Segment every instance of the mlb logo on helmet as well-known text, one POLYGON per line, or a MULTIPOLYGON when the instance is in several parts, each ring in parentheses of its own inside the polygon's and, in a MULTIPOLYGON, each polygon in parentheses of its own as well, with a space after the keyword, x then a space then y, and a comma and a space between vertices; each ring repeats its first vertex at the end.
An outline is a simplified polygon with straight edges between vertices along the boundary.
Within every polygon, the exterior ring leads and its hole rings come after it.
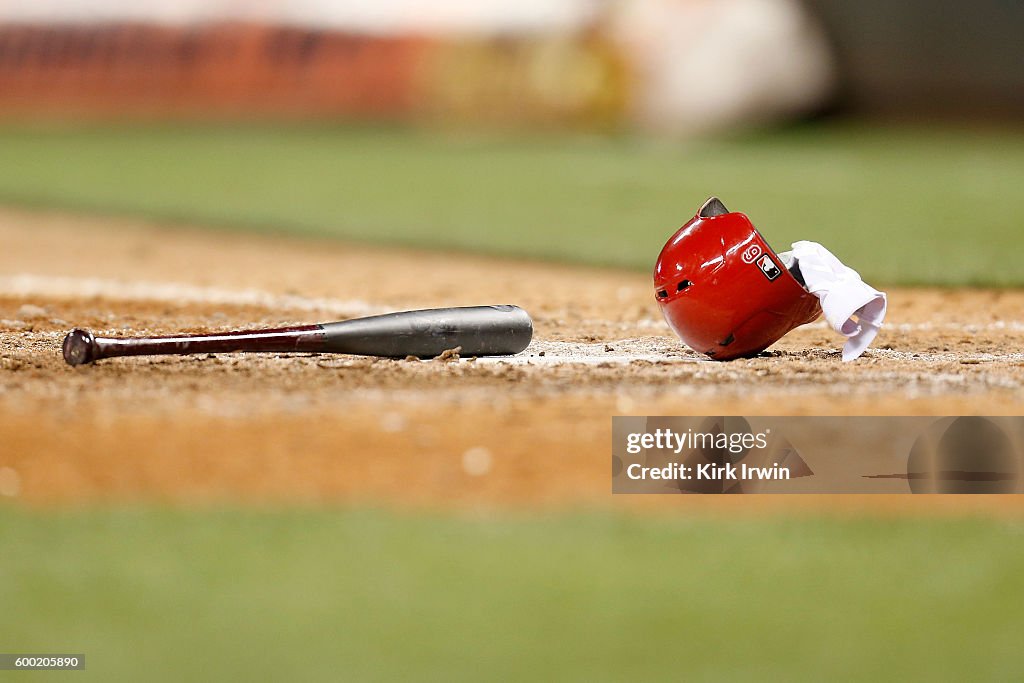
POLYGON ((761 270, 765 275, 769 281, 773 281, 781 275, 781 271, 769 255, 764 255, 758 263, 761 270))

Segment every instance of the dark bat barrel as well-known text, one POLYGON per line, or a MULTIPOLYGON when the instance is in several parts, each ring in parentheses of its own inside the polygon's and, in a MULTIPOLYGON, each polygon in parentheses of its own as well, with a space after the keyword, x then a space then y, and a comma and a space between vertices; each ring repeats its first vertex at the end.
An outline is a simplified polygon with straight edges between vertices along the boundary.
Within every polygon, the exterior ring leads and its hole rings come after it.
POLYGON ((391 357, 434 357, 449 349, 460 348, 461 355, 472 356, 511 355, 524 350, 532 340, 533 326, 530 316, 521 308, 509 305, 424 310, 395 313, 321 325, 325 333, 324 351, 337 353, 391 357))
POLYGON ((459 346, 461 354, 469 356, 515 354, 526 348, 532 338, 533 326, 528 314, 516 306, 479 306, 404 312, 325 324, 213 334, 134 338, 110 338, 96 337, 88 331, 77 329, 68 334, 63 343, 63 357, 71 365, 80 365, 111 357, 147 355, 183 355, 204 353, 253 352, 321 352, 390 357, 432 357, 459 346))

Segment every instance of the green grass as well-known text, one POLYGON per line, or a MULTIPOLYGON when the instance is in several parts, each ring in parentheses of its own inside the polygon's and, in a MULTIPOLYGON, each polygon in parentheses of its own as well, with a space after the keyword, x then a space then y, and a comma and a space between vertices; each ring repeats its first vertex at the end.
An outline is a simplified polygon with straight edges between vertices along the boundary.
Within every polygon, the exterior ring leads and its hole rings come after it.
POLYGON ((693 213, 706 196, 718 193, 732 209, 746 211, 779 250, 798 238, 820 241, 878 284, 1024 285, 1020 256, 1024 242, 1024 132, 846 126, 809 126, 730 139, 684 144, 618 138, 447 134, 398 129, 252 125, 220 125, 66 128, 0 126, 0 201, 137 215, 220 226, 526 256, 648 269, 666 238, 693 213))
POLYGON ((1008 680, 1023 670, 1024 529, 1019 522, 971 520, 706 519, 642 519, 603 514, 484 518, 322 510, 271 512, 250 510, 90 509, 61 512, 0 509, 0 652, 83 652, 88 656, 86 673, 49 675, 52 680, 508 680, 1008 680))

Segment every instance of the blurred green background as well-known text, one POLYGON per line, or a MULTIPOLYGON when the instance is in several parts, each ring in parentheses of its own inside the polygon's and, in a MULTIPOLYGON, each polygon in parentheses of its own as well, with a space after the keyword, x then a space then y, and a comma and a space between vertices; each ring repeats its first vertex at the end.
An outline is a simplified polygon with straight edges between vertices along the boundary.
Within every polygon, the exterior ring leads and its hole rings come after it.
POLYGON ((694 214, 707 195, 718 194, 730 209, 746 212, 778 251, 801 238, 820 242, 878 285, 1024 285, 1020 256, 1024 197, 1024 134, 1019 131, 820 123, 687 143, 631 137, 446 133, 408 128, 301 125, 213 124, 43 128, 0 126, 0 202, 134 215, 236 229, 280 232, 648 269, 667 237, 694 214))
POLYGON ((4 554, 0 563, 0 650, 79 652, 87 656, 87 671, 18 675, 35 680, 665 680, 1013 680, 1023 668, 1024 523, 982 519, 685 518, 617 516, 607 512, 488 516, 298 509, 276 511, 211 509, 186 511, 150 507, 31 513, 9 508, 0 515, 4 554))

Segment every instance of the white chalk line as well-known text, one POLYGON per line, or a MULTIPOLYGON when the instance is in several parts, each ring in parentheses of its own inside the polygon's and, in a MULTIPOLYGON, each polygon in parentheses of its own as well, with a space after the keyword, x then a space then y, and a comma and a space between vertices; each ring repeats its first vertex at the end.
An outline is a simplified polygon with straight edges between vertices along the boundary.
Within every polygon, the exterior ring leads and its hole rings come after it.
POLYGON ((869 349, 868 353, 870 356, 887 358, 909 362, 925 360, 931 362, 958 362, 964 364, 998 362, 1024 362, 1024 352, 1015 352, 1003 354, 982 353, 932 352, 922 352, 910 350, 878 349, 869 349))
POLYGON ((346 300, 274 294, 255 289, 233 290, 168 282, 126 281, 107 279, 18 274, 9 276, 0 276, 0 295, 30 297, 43 297, 61 300, 78 300, 100 298, 115 301, 147 301, 172 303, 256 306, 278 309, 325 312, 340 316, 372 315, 386 312, 390 310, 361 300, 346 300))
MULTIPOLYGON (((472 362, 491 364, 529 365, 558 365, 575 364, 599 366, 603 364, 626 365, 636 362, 648 362, 658 364, 700 363, 722 368, 732 367, 729 363, 719 363, 701 356, 684 356, 682 347, 668 348, 674 340, 665 336, 666 351, 651 350, 651 339, 638 340, 628 339, 610 341, 606 344, 614 348, 615 352, 604 352, 605 344, 584 344, 565 342, 543 341, 534 342, 525 352, 511 356, 479 358, 472 362), (630 346, 643 345, 634 353, 630 353, 630 346)), ((999 362, 1024 363, 1024 353, 993 354, 989 353, 938 353, 882 349, 870 349, 862 362, 852 361, 849 366, 866 365, 865 361, 875 358, 920 364, 955 363, 967 365, 999 362)), ((800 357, 790 355, 777 360, 781 362, 800 357)), ((833 354, 839 355, 838 345, 833 354)))
POLYGON ((637 362, 645 362, 659 364, 690 363, 713 363, 709 358, 679 354, 686 353, 681 346, 672 346, 673 338, 626 339, 605 343, 586 343, 537 340, 524 351, 512 356, 480 357, 471 362, 491 364, 532 365, 627 365, 637 362))

